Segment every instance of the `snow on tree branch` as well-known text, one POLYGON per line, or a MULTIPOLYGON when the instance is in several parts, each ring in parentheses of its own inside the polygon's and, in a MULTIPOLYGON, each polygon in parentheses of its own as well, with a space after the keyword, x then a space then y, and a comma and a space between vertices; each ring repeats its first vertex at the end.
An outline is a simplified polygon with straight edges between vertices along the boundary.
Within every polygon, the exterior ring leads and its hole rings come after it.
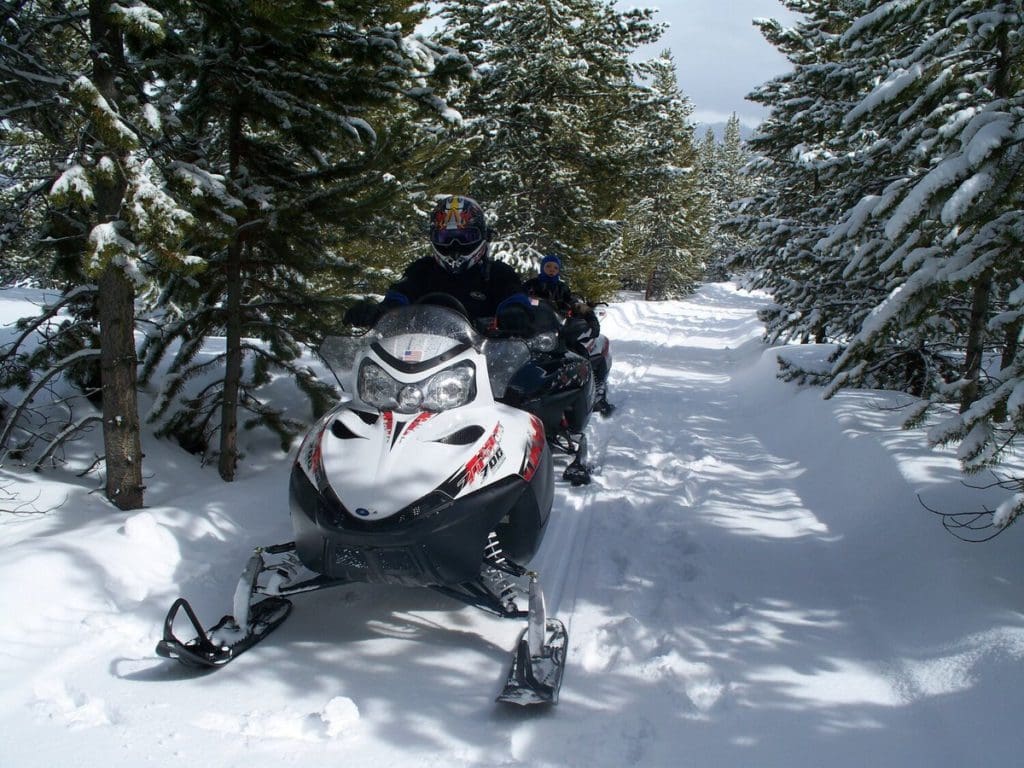
POLYGON ((111 147, 126 151, 138 148, 139 140, 135 133, 121 118, 88 77, 79 76, 71 86, 71 93, 81 105, 87 109, 89 117, 93 119, 98 132, 111 147))
POLYGON ((157 11, 144 3, 128 6, 117 3, 112 3, 108 10, 114 21, 128 33, 151 42, 160 42, 165 38, 164 17, 157 11))
POLYGON ((67 204, 72 203, 82 206, 88 206, 94 201, 94 195, 91 183, 85 170, 80 164, 74 163, 61 174, 51 187, 49 194, 58 204, 62 203, 67 204))

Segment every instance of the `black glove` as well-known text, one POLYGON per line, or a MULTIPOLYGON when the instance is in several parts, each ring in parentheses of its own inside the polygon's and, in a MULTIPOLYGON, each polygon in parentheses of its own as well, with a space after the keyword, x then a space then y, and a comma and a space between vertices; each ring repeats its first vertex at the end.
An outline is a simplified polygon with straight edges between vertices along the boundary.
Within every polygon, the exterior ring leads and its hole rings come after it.
POLYGON ((373 301, 365 300, 357 303, 352 306, 344 313, 343 320, 347 325, 365 327, 369 327, 373 326, 382 314, 385 308, 373 301))
POLYGON ((522 304, 510 304, 501 308, 497 317, 497 327, 499 331, 518 336, 530 336, 533 328, 531 310, 522 304))
POLYGON ((581 318, 586 322, 591 339, 596 338, 600 333, 600 324, 596 314, 590 306, 584 302, 577 302, 572 309, 572 313, 573 317, 581 318))
POLYGON ((566 320, 563 326, 560 334, 563 341, 569 348, 574 348, 581 344, 581 337, 588 332, 588 323, 584 318, 573 316, 566 320))

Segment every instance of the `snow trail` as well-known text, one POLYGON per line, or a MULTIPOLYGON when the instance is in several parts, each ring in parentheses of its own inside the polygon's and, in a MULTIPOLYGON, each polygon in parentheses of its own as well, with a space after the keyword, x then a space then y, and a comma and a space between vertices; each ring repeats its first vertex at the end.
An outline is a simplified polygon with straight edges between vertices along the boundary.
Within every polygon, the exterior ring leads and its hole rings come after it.
MULTIPOLYGON (((573 601, 559 604, 572 638, 561 712, 554 718, 524 724, 514 757, 530 765, 572 765, 579 754, 600 754, 600 765, 818 765, 826 753, 829 765, 956 765, 972 763, 954 716, 933 704, 934 697, 970 690, 971 668, 985 652, 969 659, 962 647, 922 653, 900 619, 909 603, 924 601, 939 614, 948 595, 924 592, 892 596, 875 577, 892 555, 891 577, 898 584, 902 552, 917 549, 909 538, 929 521, 912 519, 914 491, 893 462, 885 440, 899 440, 898 418, 875 417, 883 396, 856 392, 825 402, 820 392, 775 380, 775 352, 762 347, 756 313, 760 298, 711 285, 683 304, 619 304, 604 322, 615 356, 609 398, 620 406, 608 424, 596 419, 591 428, 608 446, 594 476, 598 491, 563 490, 573 514, 588 517, 587 536, 576 540, 572 557, 581 563, 573 601), (848 403, 869 400, 870 425, 836 417, 848 403), (910 725, 923 722, 934 735, 922 740, 910 725), (888 521, 894 507, 908 513, 903 521, 888 521)), ((1020 620, 1013 628, 993 627, 981 645, 1009 660, 1020 657, 1020 620)), ((928 545, 956 548, 934 528, 928 545)), ((922 569, 938 580, 944 564, 922 569)))
MULTIPOLYGON (((1015 530, 984 546, 968 547, 947 536, 916 498, 947 508, 976 508, 987 499, 961 486, 954 457, 925 449, 921 434, 900 431, 899 397, 879 392, 844 392, 833 399, 775 378, 778 351, 763 347, 756 312, 765 300, 724 284, 706 286, 684 301, 649 303, 626 298, 610 306, 602 323, 615 355, 608 398, 619 407, 608 420, 595 415, 589 427, 594 482, 578 489, 558 480, 552 522, 536 559, 551 610, 570 627, 570 646, 561 703, 545 712, 498 706, 493 701, 521 624, 488 616, 427 590, 358 585, 297 597, 292 617, 263 643, 217 674, 196 676, 153 655, 164 613, 175 596, 186 595, 209 622, 228 609, 236 578, 253 546, 288 540, 288 460, 250 448, 240 481, 227 485, 165 443, 149 440, 148 510, 111 513, 88 489, 42 474, 29 478, 50 498, 71 497, 66 508, 30 519, 0 518, 2 615, 0 634, 0 726, 5 736, 5 765, 32 768, 76 762, 120 768, 198 763, 227 767, 335 762, 350 768, 572 766, 595 768, 706 766, 946 766, 1014 764, 1024 747, 1015 706, 1024 683, 1024 571, 1015 530)), ((808 348, 796 352, 824 358, 830 350, 808 348)))

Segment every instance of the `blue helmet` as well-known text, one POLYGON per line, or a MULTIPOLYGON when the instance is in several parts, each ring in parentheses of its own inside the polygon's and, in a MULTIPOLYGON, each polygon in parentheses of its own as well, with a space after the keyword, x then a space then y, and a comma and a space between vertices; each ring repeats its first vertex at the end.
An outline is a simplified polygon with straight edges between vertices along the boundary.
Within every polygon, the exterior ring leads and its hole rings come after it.
POLYGON ((560 257, 556 254, 548 254, 543 257, 540 266, 539 277, 542 282, 549 283, 553 283, 558 282, 562 268, 562 262, 560 257), (557 270, 546 270, 548 264, 554 264, 557 270))

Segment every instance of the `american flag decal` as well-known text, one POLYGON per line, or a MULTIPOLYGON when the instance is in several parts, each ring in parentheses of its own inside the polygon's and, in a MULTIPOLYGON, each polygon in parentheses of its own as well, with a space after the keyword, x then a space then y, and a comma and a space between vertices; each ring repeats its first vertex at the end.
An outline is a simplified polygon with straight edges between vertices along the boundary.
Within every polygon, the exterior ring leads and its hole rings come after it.
POLYGON ((422 351, 410 349, 406 349, 402 354, 402 362, 420 362, 422 358, 422 351))

